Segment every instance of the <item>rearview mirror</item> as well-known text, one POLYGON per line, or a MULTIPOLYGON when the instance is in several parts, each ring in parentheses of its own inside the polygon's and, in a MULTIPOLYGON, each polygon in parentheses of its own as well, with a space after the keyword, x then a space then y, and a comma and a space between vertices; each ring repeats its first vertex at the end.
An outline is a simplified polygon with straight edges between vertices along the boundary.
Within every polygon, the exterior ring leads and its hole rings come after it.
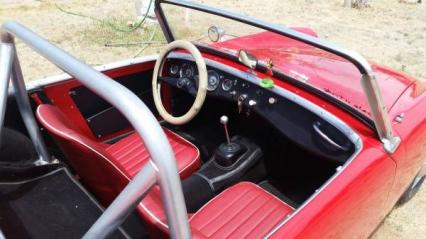
POLYGON ((225 30, 221 28, 214 26, 210 26, 208 30, 208 35, 209 39, 213 42, 217 42, 221 41, 223 37, 225 34, 225 30))
POLYGON ((253 55, 249 53, 244 50, 240 50, 238 54, 238 58, 241 63, 248 67, 252 69, 255 69, 257 65, 258 61, 258 59, 253 55))

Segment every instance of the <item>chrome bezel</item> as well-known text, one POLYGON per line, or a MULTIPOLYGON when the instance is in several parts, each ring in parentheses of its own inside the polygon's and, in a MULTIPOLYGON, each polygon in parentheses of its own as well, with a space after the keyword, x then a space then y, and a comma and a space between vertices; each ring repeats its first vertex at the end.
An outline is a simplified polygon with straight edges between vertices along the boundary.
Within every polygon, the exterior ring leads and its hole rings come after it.
POLYGON ((213 70, 209 70, 208 73, 208 83, 207 90, 211 92, 216 90, 220 84, 220 76, 218 72, 217 74, 217 72, 213 70), (210 82, 210 76, 211 78, 214 74, 216 77, 216 82, 213 86, 210 82))
POLYGON ((180 68, 179 73, 179 77, 182 78, 187 78, 191 79, 194 78, 195 74, 195 70, 193 65, 192 64, 184 63, 180 68), (190 75, 187 75, 185 71, 185 67, 189 67, 188 69, 192 70, 191 71, 190 75))
POLYGON ((235 83, 231 80, 227 78, 226 78, 222 81, 221 86, 222 90, 226 92, 229 92, 232 88, 234 84, 235 83), (231 85, 228 89, 225 85, 226 82, 230 82, 231 84, 231 85))
POLYGON ((178 75, 180 71, 180 67, 176 64, 171 64, 169 67, 169 72, 171 76, 176 76, 178 75))

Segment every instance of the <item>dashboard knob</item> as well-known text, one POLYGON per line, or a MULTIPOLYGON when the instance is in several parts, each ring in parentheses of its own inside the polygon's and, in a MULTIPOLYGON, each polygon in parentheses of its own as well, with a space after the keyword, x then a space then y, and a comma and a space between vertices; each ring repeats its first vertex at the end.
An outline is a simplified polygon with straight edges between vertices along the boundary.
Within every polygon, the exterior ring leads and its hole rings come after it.
POLYGON ((268 100, 269 104, 271 104, 271 105, 276 103, 277 102, 276 98, 272 97, 271 96, 268 100))

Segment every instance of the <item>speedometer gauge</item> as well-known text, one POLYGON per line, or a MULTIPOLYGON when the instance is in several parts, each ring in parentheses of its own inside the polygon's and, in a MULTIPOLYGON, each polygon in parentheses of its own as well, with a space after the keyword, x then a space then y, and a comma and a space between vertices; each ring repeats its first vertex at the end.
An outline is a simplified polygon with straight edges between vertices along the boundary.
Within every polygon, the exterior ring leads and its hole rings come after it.
POLYGON ((208 91, 212 91, 216 90, 219 85, 219 74, 215 71, 212 70, 208 71, 208 84, 207 89, 208 91))
POLYGON ((187 63, 183 64, 181 68, 179 73, 181 78, 184 77, 188 78, 190 79, 194 77, 194 70, 193 66, 187 63))

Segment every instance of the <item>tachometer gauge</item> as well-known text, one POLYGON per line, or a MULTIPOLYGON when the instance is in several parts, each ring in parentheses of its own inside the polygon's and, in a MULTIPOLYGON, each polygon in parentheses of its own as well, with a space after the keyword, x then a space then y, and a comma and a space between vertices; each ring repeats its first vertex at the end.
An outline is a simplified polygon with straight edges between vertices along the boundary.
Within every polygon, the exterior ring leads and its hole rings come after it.
POLYGON ((171 64, 169 70, 170 75, 172 76, 176 76, 179 72, 179 66, 175 64, 171 64))
POLYGON ((208 71, 208 84, 207 89, 208 91, 212 91, 216 90, 219 84, 219 74, 215 71, 212 70, 208 71))
POLYGON ((194 70, 193 66, 187 63, 183 64, 180 70, 180 74, 179 72, 181 79, 182 77, 191 78, 189 79, 193 78, 194 74, 194 70))
POLYGON ((225 79, 222 83, 222 88, 224 91, 228 91, 232 89, 234 83, 233 81, 229 79, 225 79))

